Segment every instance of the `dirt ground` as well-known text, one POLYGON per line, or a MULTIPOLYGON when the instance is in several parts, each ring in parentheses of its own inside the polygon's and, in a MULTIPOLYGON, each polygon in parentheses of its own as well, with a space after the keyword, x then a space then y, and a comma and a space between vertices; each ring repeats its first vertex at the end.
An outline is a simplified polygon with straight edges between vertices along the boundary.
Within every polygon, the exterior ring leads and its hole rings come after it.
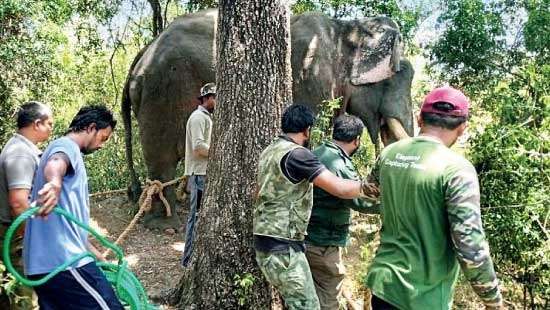
MULTIPOLYGON (((146 229, 143 225, 138 223, 121 245, 126 256, 129 266, 141 281, 152 301, 157 304, 169 291, 177 285, 183 271, 180 261, 184 249, 183 234, 183 227, 178 232, 170 234, 165 232, 146 229)), ((364 299, 368 294, 361 283, 362 276, 366 273, 366 262, 373 257, 377 241, 378 217, 374 216, 355 214, 354 219, 354 224, 351 229, 351 242, 344 252, 343 257, 347 270, 347 275, 344 285, 344 293, 349 296, 358 309, 363 309, 364 299)), ((132 218, 131 207, 124 194, 105 197, 92 197, 91 218, 91 225, 102 234, 108 236, 110 240, 115 240, 127 226, 132 218)), ((480 302, 467 283, 462 279, 457 286, 453 309, 479 309, 480 302)), ((184 224, 187 213, 187 204, 185 208, 177 206, 178 214, 184 224)), ((520 309, 518 304, 508 304, 508 309, 520 309)), ((173 310, 171 306, 161 304, 161 309, 173 310)), ((505 287, 505 296, 509 294, 505 287)))
MULTIPOLYGON (((131 270, 136 274, 144 286, 150 298, 156 302, 177 285, 183 271, 180 261, 184 246, 182 229, 174 234, 168 234, 164 232, 146 229, 143 225, 138 223, 121 245, 131 270)), ((92 198, 91 217, 91 226, 103 235, 108 236, 110 240, 115 240, 123 231, 132 219, 131 207, 124 194, 92 198)), ((357 242, 358 238, 362 238, 375 228, 369 224, 373 219, 361 219, 353 228, 353 237, 351 244, 344 253, 344 260, 346 264, 348 277, 344 284, 345 290, 351 294, 353 299, 358 305, 362 305, 364 292, 356 282, 357 276, 361 271, 360 256, 362 242, 357 242)), ((185 222, 187 208, 178 207, 178 213, 184 224, 185 222)), ((162 309, 174 309, 167 305, 161 305, 162 309)))
MULTIPOLYGON (((121 245, 131 270, 135 273, 145 287, 150 299, 156 303, 159 298, 165 295, 172 288, 176 286, 183 272, 183 268, 180 263, 184 245, 183 238, 183 230, 172 234, 146 229, 142 224, 137 224, 121 245)), ((111 240, 115 240, 123 231, 132 219, 131 208, 125 195, 92 198, 91 224, 97 231, 106 236, 111 240)), ((186 217, 186 213, 179 207, 179 214, 183 221, 186 217)), ((174 309, 166 305, 161 305, 162 309, 174 309)), ((113 255, 108 258, 113 259, 113 255)))

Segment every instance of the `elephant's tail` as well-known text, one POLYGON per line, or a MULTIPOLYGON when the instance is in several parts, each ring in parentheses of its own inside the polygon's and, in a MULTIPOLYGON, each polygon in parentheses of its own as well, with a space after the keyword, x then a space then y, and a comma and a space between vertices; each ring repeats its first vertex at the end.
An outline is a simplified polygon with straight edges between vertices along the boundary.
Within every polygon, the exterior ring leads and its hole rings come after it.
POLYGON ((131 184, 128 191, 129 197, 133 202, 137 202, 138 199, 141 193, 141 185, 134 167, 133 156, 132 133, 132 123, 131 116, 132 104, 129 92, 130 84, 132 77, 132 73, 136 65, 146 50, 148 46, 146 46, 138 53, 132 63, 128 72, 122 96, 121 108, 123 123, 125 130, 125 141, 126 161, 131 180, 131 184))

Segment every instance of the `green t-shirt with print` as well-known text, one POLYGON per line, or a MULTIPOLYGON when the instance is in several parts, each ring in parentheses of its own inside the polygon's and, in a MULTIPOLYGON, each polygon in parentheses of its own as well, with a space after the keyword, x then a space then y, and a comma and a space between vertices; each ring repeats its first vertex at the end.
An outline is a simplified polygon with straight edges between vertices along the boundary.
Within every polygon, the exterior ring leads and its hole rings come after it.
POLYGON ((400 309, 447 309, 451 307, 454 287, 460 266, 476 292, 486 304, 496 303, 500 301, 500 294, 488 247, 482 227, 479 205, 479 186, 475 169, 467 160, 452 151, 435 138, 420 136, 399 141, 384 149, 375 167, 374 175, 380 185, 383 223, 380 235, 380 246, 370 267, 366 280, 374 295, 394 305, 400 309))

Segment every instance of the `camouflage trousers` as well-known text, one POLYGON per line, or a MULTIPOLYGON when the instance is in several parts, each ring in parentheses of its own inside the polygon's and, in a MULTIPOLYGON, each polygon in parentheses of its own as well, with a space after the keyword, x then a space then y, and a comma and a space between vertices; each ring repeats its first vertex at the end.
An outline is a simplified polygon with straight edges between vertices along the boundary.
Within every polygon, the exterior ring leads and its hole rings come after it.
POLYGON ((291 310, 319 310, 320 306, 319 302, 308 263, 304 253, 296 251, 290 247, 289 253, 268 253, 256 251, 256 260, 262 272, 270 284, 276 288, 282 296, 287 307, 291 310))
MULTIPOLYGON (((37 305, 36 298, 33 297, 33 289, 25 286, 19 283, 11 285, 15 281, 9 274, 5 266, 2 258, 4 237, 8 227, 0 225, 0 309, 22 310, 37 309, 37 305)), ((11 245, 10 249, 12 265, 21 274, 23 274, 23 259, 22 255, 23 243, 23 238, 20 236, 14 236, 11 245)))

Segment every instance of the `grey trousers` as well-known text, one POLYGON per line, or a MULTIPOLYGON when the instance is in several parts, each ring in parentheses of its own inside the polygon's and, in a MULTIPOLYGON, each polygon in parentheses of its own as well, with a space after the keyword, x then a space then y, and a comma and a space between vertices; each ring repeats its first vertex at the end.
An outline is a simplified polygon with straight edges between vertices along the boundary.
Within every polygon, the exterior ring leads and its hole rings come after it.
POLYGON ((339 299, 341 292, 346 270, 342 261, 342 248, 335 246, 315 246, 307 243, 306 251, 306 255, 311 271, 316 291, 320 304, 321 310, 339 310, 339 299))
POLYGON ((197 218, 197 212, 200 206, 204 189, 205 175, 191 175, 188 180, 188 188, 190 192, 190 211, 188 215, 185 237, 185 242, 184 251, 182 259, 182 266, 187 267, 191 258, 193 250, 193 243, 197 218))

